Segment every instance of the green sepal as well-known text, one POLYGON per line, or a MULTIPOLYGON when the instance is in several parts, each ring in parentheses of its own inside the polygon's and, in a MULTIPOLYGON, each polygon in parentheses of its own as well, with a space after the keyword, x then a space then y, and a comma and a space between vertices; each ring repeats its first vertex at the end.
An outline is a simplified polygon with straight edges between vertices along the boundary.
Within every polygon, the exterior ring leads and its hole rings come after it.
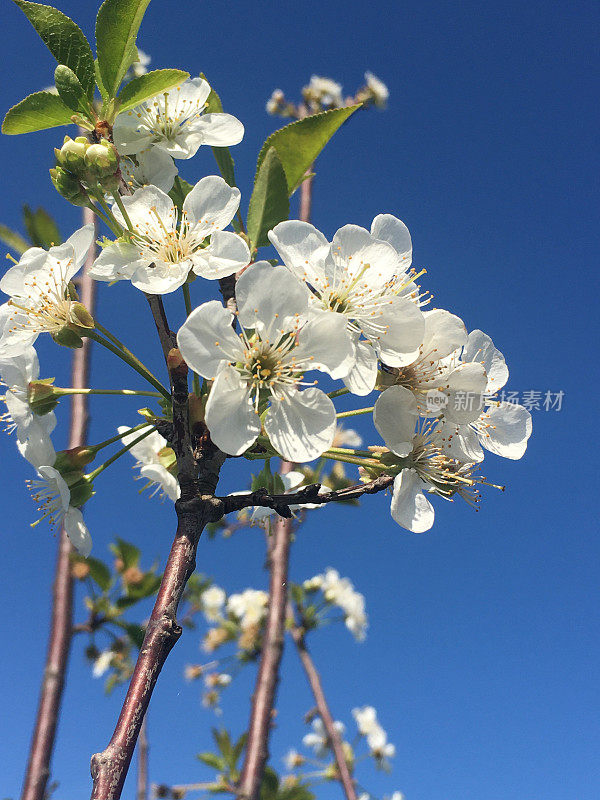
POLYGON ((274 132, 265 142, 259 154, 257 164, 256 183, 261 165, 271 147, 276 149, 286 175, 290 196, 305 179, 307 171, 333 135, 352 114, 361 107, 361 103, 351 106, 318 113, 292 123, 274 132))

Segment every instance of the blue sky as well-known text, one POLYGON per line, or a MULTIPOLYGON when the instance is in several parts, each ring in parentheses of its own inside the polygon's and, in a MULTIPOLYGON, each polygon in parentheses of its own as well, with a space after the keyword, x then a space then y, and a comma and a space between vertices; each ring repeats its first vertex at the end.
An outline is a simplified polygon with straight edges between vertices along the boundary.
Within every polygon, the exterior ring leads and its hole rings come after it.
MULTIPOLYGON (((376 795, 401 789, 409 800, 521 800, 595 800, 600 792, 598 761, 599 660, 597 483, 591 423, 599 390, 594 344, 597 340, 597 153, 591 141, 597 130, 597 6, 589 2, 390 2, 230 3, 153 0, 138 41, 157 67, 174 66, 208 75, 229 111, 245 122, 246 136, 234 153, 243 202, 247 202, 257 152, 277 122, 264 113, 264 103, 275 86, 294 98, 312 73, 331 76, 353 91, 369 68, 388 83, 390 110, 359 114, 340 132, 317 163, 313 220, 328 236, 347 221, 368 226, 376 213, 392 212, 405 221, 412 232, 415 264, 428 270, 422 284, 434 294, 434 304, 459 314, 469 327, 486 330, 507 357, 513 391, 564 391, 562 411, 533 411, 534 430, 526 457, 514 463, 489 456, 484 473, 507 492, 488 491, 477 515, 465 505, 436 503, 436 527, 425 536, 407 534, 392 524, 385 496, 367 498, 361 508, 329 508, 311 517, 293 544, 292 579, 303 580, 331 564, 365 593, 371 623, 366 643, 358 646, 344 628, 316 632, 312 646, 334 714, 352 728, 351 707, 373 703, 398 752, 389 777, 361 766, 362 783, 376 795)), ((56 540, 44 527, 28 528, 34 512, 23 483, 30 472, 2 437, 4 534, 1 540, 4 657, 0 666, 5 733, 0 755, 0 794, 12 798, 19 793, 44 656, 56 540)), ((187 783, 211 777, 193 756, 209 746, 210 713, 201 708, 198 685, 183 682, 183 666, 200 659, 198 633, 185 633, 162 673, 150 714, 151 780, 187 783)), ((81 642, 75 642, 54 764, 58 798, 83 797, 89 788, 88 756, 109 740, 122 694, 106 699, 84 663, 81 642)), ((107 545, 118 534, 143 546, 146 564, 164 560, 173 531, 173 509, 138 495, 125 459, 105 477, 87 511, 96 556, 108 558, 107 545)), ((18 227, 21 203, 41 204, 55 212, 66 236, 78 225, 78 213, 57 197, 46 174, 64 132, 58 130, 2 139, 2 222, 18 227)), ((5 66, 0 106, 4 110, 28 93, 51 83, 53 62, 18 9, 6 3, 0 37, 5 66)), ((200 542, 198 567, 230 591, 266 586, 263 543, 256 529, 227 541, 200 542)), ((101 288, 97 315, 160 371, 160 357, 142 299, 132 287, 101 288)), ((293 652, 287 648, 272 750, 274 764, 305 732, 301 717, 313 705, 293 652)), ((91 439, 105 439, 117 425, 135 420, 135 402, 112 400, 93 404, 91 439)), ((237 735, 246 726, 251 669, 225 694, 223 722, 237 735)), ((94 353, 93 380, 98 385, 133 380, 102 353, 94 353)), ((69 353, 40 345, 42 368, 65 386, 69 353)), ((88 0, 64 0, 62 8, 91 35, 96 5, 88 0)), ((216 171, 208 151, 179 165, 188 181, 216 171)), ((68 408, 60 408, 56 443, 64 444, 68 408)), ((227 469, 223 488, 239 489, 239 473, 227 469)), ((341 796, 336 785, 317 790, 325 800, 341 796)), ((212 298, 212 286, 202 296, 196 282, 194 302, 212 298)), ((182 310, 172 300, 173 325, 182 310)), ((378 442, 366 422, 360 432, 378 442)))

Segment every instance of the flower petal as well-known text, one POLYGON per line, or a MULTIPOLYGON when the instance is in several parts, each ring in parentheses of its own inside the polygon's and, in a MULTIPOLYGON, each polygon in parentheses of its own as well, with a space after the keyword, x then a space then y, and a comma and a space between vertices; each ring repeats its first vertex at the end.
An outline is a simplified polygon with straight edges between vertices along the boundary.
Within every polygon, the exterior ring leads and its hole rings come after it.
POLYGON ((377 378, 378 362, 378 357, 376 351, 370 343, 362 339, 356 339, 354 343, 354 350, 355 362, 349 373, 343 378, 343 382, 352 393, 361 396, 366 396, 374 389, 377 378))
POLYGON ((443 411, 445 417, 449 421, 459 425, 464 425, 474 421, 481 415, 483 407, 483 397, 486 387, 487 379, 483 364, 476 362, 462 363, 446 377, 444 386, 439 387, 448 395, 448 402, 443 411))
POLYGON ((379 353, 381 360, 390 367, 400 367, 409 365, 417 358, 423 337, 424 325, 424 317, 419 307, 411 300, 405 297, 395 296, 390 299, 386 305, 381 305, 378 313, 371 318, 363 317, 357 321, 367 339, 370 339, 379 353))
MULTIPOLYGON (((165 230, 174 231, 176 227, 177 217, 175 205, 169 196, 156 186, 146 186, 135 191, 132 196, 122 196, 122 202, 133 225, 140 233, 149 235, 153 239, 152 233, 156 231, 156 237, 160 240, 164 239, 165 230)), ((114 216, 123 227, 128 228, 119 208, 115 204, 112 208, 114 216)))
POLYGON ((235 368, 226 365, 219 373, 212 386, 207 403, 205 420, 213 441, 222 451, 231 455, 241 455, 253 444, 261 430, 261 421, 253 406, 247 385, 243 382, 235 368))
POLYGON ((200 180, 186 197, 183 204, 183 212, 186 217, 191 230, 198 236, 207 235, 224 228, 230 223, 239 208, 241 193, 236 187, 230 187, 220 176, 206 176, 200 180))
POLYGON ((434 510, 431 504, 422 491, 424 485, 414 469, 405 469, 395 478, 393 486, 393 493, 390 510, 392 518, 402 527, 412 532, 421 533, 429 530, 434 522, 434 510))
POLYGON ((194 138, 199 137, 199 145, 209 145, 215 147, 227 147, 239 144, 242 140, 244 135, 244 126, 237 118, 227 113, 218 112, 204 114, 189 124, 188 131, 194 138))
POLYGON ((500 351, 496 349, 491 338, 480 330, 476 329, 469 334, 461 359, 466 362, 476 361, 482 363, 487 375, 486 393, 494 393, 500 390, 507 382, 509 373, 504 357, 500 351))
POLYGON ((405 387, 394 385, 385 390, 375 403, 373 414, 373 423, 389 449, 399 456, 405 457, 410 454, 418 416, 417 403, 413 393, 405 387))
POLYGON ((467 332, 463 321, 458 317, 443 309, 435 309, 423 313, 425 325, 421 350, 424 358, 434 360, 445 358, 451 353, 467 343, 467 332))
POLYGON ((294 220, 280 222, 268 235, 271 242, 277 250, 285 265, 301 280, 306 280, 316 288, 323 288, 326 280, 325 269, 325 264, 329 257, 330 249, 329 243, 324 235, 312 225, 306 222, 294 220))
POLYGON ((494 454, 507 458, 516 460, 522 457, 527 447, 527 443, 532 431, 532 420, 530 412, 521 405, 506 402, 502 402, 497 405, 491 405, 481 419, 475 423, 481 445, 494 454))
POLYGON ((302 327, 298 335, 298 345, 293 352, 294 359, 309 361, 310 366, 304 368, 308 370, 315 369, 327 372, 333 379, 339 379, 347 375, 354 359, 354 349, 352 341, 347 329, 347 321, 342 315, 331 312, 313 312, 306 324, 302 327))
POLYGON ((134 272, 131 278, 131 283, 137 288, 149 294, 168 294, 181 287, 186 281, 193 264, 190 259, 176 263, 166 263, 157 259, 151 263, 144 263, 134 272))
POLYGON ((177 335, 178 346, 186 363, 196 372, 206 378, 213 379, 217 374, 224 361, 237 361, 242 355, 242 346, 232 327, 233 315, 218 301, 214 300, 203 304, 192 312, 180 329, 177 335))
POLYGON ((180 488, 176 477, 169 472, 166 468, 159 464, 148 464, 141 467, 140 472, 141 476, 147 479, 152 483, 160 485, 165 494, 173 501, 177 500, 180 495, 180 488))
POLYGON ((387 242, 392 245, 400 257, 401 262, 404 269, 408 268, 412 261, 412 243, 410 233, 407 227, 401 220, 390 214, 380 214, 375 217, 371 226, 371 234, 376 238, 387 242))
POLYGON ((231 275, 248 265, 251 259, 250 251, 245 241, 235 233, 227 231, 216 231, 212 234, 210 243, 207 247, 198 251, 192 255, 193 267, 193 272, 207 279, 217 279, 231 275))
POLYGON ((300 463, 315 459, 331 446, 335 434, 336 424, 336 411, 331 399, 317 388, 310 388, 302 392, 292 389, 279 400, 272 398, 270 407, 265 418, 264 426, 271 442, 277 451, 288 461, 300 463))
POLYGON ((309 292, 306 286, 298 282, 290 272, 282 266, 274 267, 264 260, 253 264, 243 272, 236 284, 236 294, 240 321, 244 328, 255 328, 261 335, 274 338, 280 334, 296 329, 308 312, 309 292))
POLYGON ((116 241, 104 248, 94 262, 89 272, 90 276, 96 280, 112 282, 131 278, 137 269, 147 264, 147 260, 140 258, 140 253, 133 245, 127 242, 116 241))
POLYGON ((346 269, 349 275, 353 277, 362 272, 362 282, 373 288, 382 287, 398 273, 403 271, 402 263, 397 253, 391 245, 374 237, 364 228, 354 225, 345 225, 335 233, 331 246, 331 253, 333 261, 337 267, 346 269))
POLYGON ((64 528, 72 544, 80 555, 87 558, 90 555, 92 547, 92 539, 88 529, 84 522, 82 512, 77 508, 69 507, 64 517, 64 528))

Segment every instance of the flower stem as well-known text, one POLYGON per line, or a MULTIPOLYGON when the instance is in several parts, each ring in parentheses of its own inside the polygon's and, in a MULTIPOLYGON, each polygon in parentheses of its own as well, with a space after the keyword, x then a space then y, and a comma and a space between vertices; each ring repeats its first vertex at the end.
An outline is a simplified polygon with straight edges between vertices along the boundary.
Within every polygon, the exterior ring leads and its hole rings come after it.
POLYGON ((87 475, 85 477, 89 480, 93 480, 114 462, 149 435, 153 429, 153 425, 149 430, 145 431, 131 443, 125 446, 118 451, 97 468, 87 475))
POLYGON ((90 209, 98 218, 104 222, 107 226, 116 236, 121 236, 120 232, 114 227, 114 225, 106 214, 97 207, 97 206, 90 202, 86 207, 90 209))
POLYGON ((127 225, 129 230, 133 232, 134 228, 130 218, 121 198, 120 194, 117 192, 112 194, 120 211, 127 225))
POLYGON ((161 395, 167 399, 171 399, 170 393, 165 388, 158 380, 142 363, 134 354, 126 348, 120 349, 111 342, 101 337, 95 329, 87 329, 85 335, 102 345, 112 352, 120 358, 137 372, 159 391, 161 395))
POLYGON ((327 395, 330 399, 334 399, 335 398, 346 394, 349 393, 349 389, 345 387, 344 387, 337 390, 331 392, 327 395))
POLYGON ((364 414, 372 413, 375 407, 368 407, 366 408, 358 409, 342 412, 341 412, 336 415, 338 419, 364 414))
POLYGON ((368 460, 364 458, 343 455, 339 453, 331 453, 328 451, 323 453, 321 457, 331 460, 354 464, 358 466, 366 466, 370 468, 386 469, 385 465, 383 465, 374 460, 368 460))
MULTIPOLYGON (((111 444, 122 439, 124 437, 143 429, 148 426, 154 427, 151 423, 145 422, 140 424, 114 436, 96 445, 90 446, 94 451, 98 451, 111 444)), ((152 431, 148 431, 145 433, 149 433, 152 431)))
MULTIPOLYGON (((182 288, 183 290, 184 299, 186 311, 186 315, 188 318, 192 311, 192 305, 190 291, 188 283, 184 283, 182 288)), ((195 395, 199 397, 201 393, 200 388, 200 384, 199 375, 195 372, 193 372, 193 390, 195 395)))
POLYGON ((67 388, 55 387, 55 391, 60 395, 110 395, 131 396, 162 397, 162 393, 143 390, 119 389, 102 389, 80 388, 67 388))
POLYGON ((347 448, 330 447, 328 452, 335 453, 342 455, 365 456, 363 457, 373 458, 374 454, 372 451, 347 448))

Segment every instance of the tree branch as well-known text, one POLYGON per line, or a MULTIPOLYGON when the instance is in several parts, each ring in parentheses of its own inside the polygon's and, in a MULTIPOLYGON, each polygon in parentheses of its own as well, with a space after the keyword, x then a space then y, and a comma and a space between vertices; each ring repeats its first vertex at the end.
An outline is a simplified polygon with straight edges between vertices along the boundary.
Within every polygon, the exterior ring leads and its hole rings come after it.
POLYGON ((290 632, 294 641, 303 667, 311 688, 317 707, 318 713, 321 718, 331 745, 336 763, 339 780, 342 785, 347 800, 357 800, 355 785, 345 758, 341 739, 335 727, 333 718, 329 709, 322 686, 319 674, 307 649, 305 641, 304 630, 295 623, 293 612, 289 607, 288 617, 292 623, 290 632))
POLYGON ((288 519, 293 516, 290 509, 290 505, 317 504, 345 501, 356 499, 365 494, 375 494, 388 488, 394 482, 394 476, 382 475, 368 483, 362 484, 357 484, 338 490, 320 493, 321 484, 311 484, 291 493, 275 495, 268 494, 267 490, 262 488, 250 493, 214 498, 222 504, 222 515, 254 506, 264 507, 273 509, 282 517, 288 519))
MULTIPOLYGON (((71 559, 72 547, 64 529, 60 532, 53 590, 50 631, 44 674, 42 681, 35 725, 31 743, 21 798, 25 800, 43 800, 50 773, 50 765, 53 752, 72 635, 73 597, 73 579, 71 573, 71 559)), ((86 444, 88 423, 88 399, 86 395, 72 395, 69 439, 69 449, 86 444)), ((82 347, 73 351, 72 366, 72 388, 85 388, 88 384, 91 340, 84 338, 82 347)), ((87 274, 95 258, 95 247, 91 247, 81 277, 76 281, 81 302, 93 315, 94 311, 96 284, 87 274)), ((90 209, 83 208, 83 224, 93 223, 97 232, 96 217, 90 209)))
POLYGON ((156 682, 169 653, 183 631, 175 618, 188 579, 195 569, 195 556, 200 535, 206 524, 220 517, 220 504, 215 501, 214 493, 225 456, 207 439, 195 446, 189 424, 187 367, 178 350, 172 348, 173 342, 161 298, 153 296, 148 298, 169 372, 173 407, 173 429, 170 443, 176 453, 181 497, 175 504, 178 521, 177 529, 152 613, 115 730, 106 750, 91 757, 91 770, 93 781, 92 800, 119 800, 143 720, 156 682))
POLYGON ((147 717, 144 717, 138 740, 138 766, 137 777, 136 800, 148 800, 148 756, 149 748, 147 732, 147 717))
MULTIPOLYGON (((269 739, 275 698, 284 646, 285 626, 285 612, 288 600, 287 580, 291 539, 291 525, 287 519, 277 519, 274 532, 267 532, 267 562, 270 575, 269 604, 259 667, 252 703, 245 756, 238 788, 237 797, 247 800, 258 800, 264 771, 269 755, 269 739)), ((284 461, 281 472, 288 472, 292 465, 284 461)))

